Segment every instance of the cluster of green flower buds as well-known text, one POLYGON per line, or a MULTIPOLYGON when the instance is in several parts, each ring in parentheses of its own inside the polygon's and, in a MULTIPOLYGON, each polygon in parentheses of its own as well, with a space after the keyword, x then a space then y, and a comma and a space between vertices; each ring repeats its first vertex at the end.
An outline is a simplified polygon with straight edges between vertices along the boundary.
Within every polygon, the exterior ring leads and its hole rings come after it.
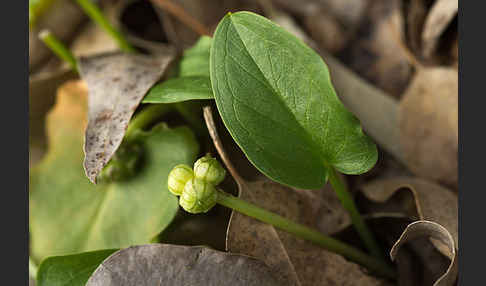
POLYGON ((216 189, 217 185, 222 182, 227 172, 216 159, 206 155, 195 162, 193 170, 188 166, 183 164, 175 166, 169 174, 168 179, 168 190, 175 195, 180 196, 179 203, 182 208, 188 212, 194 214, 207 212, 216 204, 218 193, 216 189))

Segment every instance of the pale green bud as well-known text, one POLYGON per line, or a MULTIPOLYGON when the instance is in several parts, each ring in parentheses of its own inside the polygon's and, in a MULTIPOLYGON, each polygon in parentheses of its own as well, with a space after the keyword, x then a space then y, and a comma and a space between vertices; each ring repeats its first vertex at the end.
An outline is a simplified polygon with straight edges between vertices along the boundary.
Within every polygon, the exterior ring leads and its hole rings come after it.
POLYGON ((174 167, 169 174, 168 179, 168 187, 169 191, 175 195, 180 196, 182 193, 187 182, 193 178, 194 176, 193 170, 188 166, 184 164, 181 164, 174 167))
POLYGON ((194 168, 194 174, 196 178, 204 180, 211 183, 215 185, 215 186, 222 182, 225 176, 226 172, 224 168, 221 165, 216 159, 207 155, 195 161, 194 168))
POLYGON ((216 204, 217 200, 217 191, 213 184, 201 179, 193 178, 187 182, 181 195, 179 201, 180 206, 185 210, 190 213, 196 214, 200 213, 204 213, 208 211, 216 204))

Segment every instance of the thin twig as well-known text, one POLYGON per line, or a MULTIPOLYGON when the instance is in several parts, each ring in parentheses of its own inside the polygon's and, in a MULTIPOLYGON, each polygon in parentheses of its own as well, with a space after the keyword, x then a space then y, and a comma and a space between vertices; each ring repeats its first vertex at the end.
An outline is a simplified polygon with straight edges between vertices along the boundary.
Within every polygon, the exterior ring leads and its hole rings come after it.
POLYGON ((170 0, 152 0, 158 6, 166 11, 175 17, 192 30, 202 36, 202 35, 211 36, 211 34, 208 28, 196 19, 190 15, 179 5, 175 3, 170 0))
POLYGON ((232 164, 224 149, 223 145, 217 131, 216 125, 215 124, 211 106, 205 106, 203 109, 204 117, 209 133, 213 141, 213 143, 217 151, 225 165, 228 170, 236 182, 240 190, 245 186, 245 180, 241 177, 232 164))

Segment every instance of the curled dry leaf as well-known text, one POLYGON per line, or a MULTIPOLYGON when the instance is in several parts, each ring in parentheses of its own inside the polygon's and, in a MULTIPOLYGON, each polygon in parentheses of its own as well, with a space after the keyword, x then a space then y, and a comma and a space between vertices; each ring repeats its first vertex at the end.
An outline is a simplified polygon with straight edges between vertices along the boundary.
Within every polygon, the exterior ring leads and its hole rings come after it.
POLYGON ((447 28, 458 12, 458 0, 437 0, 432 7, 425 20, 424 27, 422 33, 422 48, 424 57, 429 58, 437 47, 440 38, 443 33, 447 28))
MULTIPOLYGON (((273 271, 281 282, 289 282, 293 285, 385 285, 385 282, 368 275, 357 265, 346 260, 342 257, 285 232, 276 229, 272 226, 233 211, 227 231, 226 247, 228 251, 253 256, 263 260, 273 271)), ((232 165, 228 156, 225 152, 216 130, 210 107, 205 107, 204 114, 210 134, 219 153, 236 182, 239 188, 239 197, 292 220, 320 230, 324 233, 330 234, 339 231, 350 223, 350 219, 332 190, 327 184, 323 190, 296 190, 265 179, 261 179, 253 182, 247 182, 241 178, 232 165)))
POLYGON ((238 286, 249 285, 264 285, 268 286, 279 285, 289 285, 288 283, 280 284, 274 277, 271 269, 259 260, 250 257, 222 252, 199 246, 183 246, 163 244, 150 244, 146 245, 136 246, 121 250, 108 257, 97 269, 88 281, 86 286, 125 286, 134 285, 143 286, 166 285, 213 285, 217 286, 228 285, 238 286))
MULTIPOLYGON (((362 194, 369 200, 378 203, 388 203, 386 212, 402 212, 412 219, 428 220, 437 222, 446 228, 450 233, 456 245, 458 245, 458 202, 457 195, 451 191, 434 183, 419 178, 403 177, 395 177, 387 179, 379 179, 372 181, 361 187, 362 194), (398 206, 394 207, 390 205, 395 197, 398 202, 398 206), (412 201, 402 197, 404 195, 412 195, 412 201)), ((439 243, 434 243, 438 250, 446 256, 450 255, 448 248, 439 243)))
POLYGON ((455 68, 420 68, 403 96, 399 109, 399 120, 401 143, 406 165, 418 176, 438 181, 457 188, 458 178, 458 163, 457 159, 458 147, 458 74, 455 68))
POLYGON ((84 166, 86 174, 92 182, 96 184, 96 177, 113 155, 121 143, 131 117, 148 90, 162 77, 174 57, 173 52, 154 57, 142 55, 119 53, 108 53, 87 58, 82 57, 79 61, 79 67, 81 76, 86 83, 89 91, 88 103, 88 124, 85 134, 85 143, 84 147, 85 155, 84 166))
POLYGON ((450 257, 451 261, 447 270, 434 284, 434 286, 450 286, 455 285, 458 272, 458 266, 456 254, 456 247, 451 234, 444 227, 437 223, 431 221, 421 220, 409 224, 398 240, 393 246, 390 252, 391 259, 395 259, 399 251, 405 243, 423 237, 427 237, 436 239, 447 245, 451 254, 450 257))

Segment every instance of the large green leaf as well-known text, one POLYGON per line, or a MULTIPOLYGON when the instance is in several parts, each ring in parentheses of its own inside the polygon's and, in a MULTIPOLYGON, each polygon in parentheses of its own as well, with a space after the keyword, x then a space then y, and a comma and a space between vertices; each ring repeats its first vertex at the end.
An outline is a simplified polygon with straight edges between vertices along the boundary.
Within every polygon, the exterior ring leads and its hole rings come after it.
POLYGON ((37 286, 63 286, 67 285, 72 286, 84 286, 92 274, 101 263, 109 256, 119 249, 109 249, 107 250, 102 250, 62 256, 54 256, 46 258, 39 267, 37 278, 37 286))
POLYGON ((314 189, 324 186, 330 167, 346 174, 358 174, 368 171, 377 161, 377 150, 375 144, 363 132, 357 118, 347 111, 335 93, 327 67, 320 56, 294 36, 264 17, 248 12, 240 12, 226 15, 219 24, 215 32, 210 54, 210 74, 213 92, 219 112, 226 127, 252 163, 267 176, 280 183, 297 187, 314 189))
POLYGON ((205 76, 189 76, 183 77, 173 78, 156 85, 150 90, 143 100, 143 103, 172 103, 190 100, 213 99, 213 96, 209 77, 205 76))
POLYGON ((49 143, 49 152, 40 164, 31 171, 30 184, 30 213, 31 251, 35 258, 39 260, 47 256, 102 249, 126 247, 130 245, 150 242, 152 238, 170 224, 178 209, 178 200, 167 191, 167 176, 172 167, 180 163, 193 164, 198 152, 198 145, 192 132, 186 127, 170 129, 162 125, 157 126, 143 135, 144 160, 142 168, 136 176, 125 181, 98 185, 91 184, 83 173, 83 131, 86 120, 86 91, 76 91, 76 86, 61 88, 57 98, 57 105, 47 118, 49 143))

